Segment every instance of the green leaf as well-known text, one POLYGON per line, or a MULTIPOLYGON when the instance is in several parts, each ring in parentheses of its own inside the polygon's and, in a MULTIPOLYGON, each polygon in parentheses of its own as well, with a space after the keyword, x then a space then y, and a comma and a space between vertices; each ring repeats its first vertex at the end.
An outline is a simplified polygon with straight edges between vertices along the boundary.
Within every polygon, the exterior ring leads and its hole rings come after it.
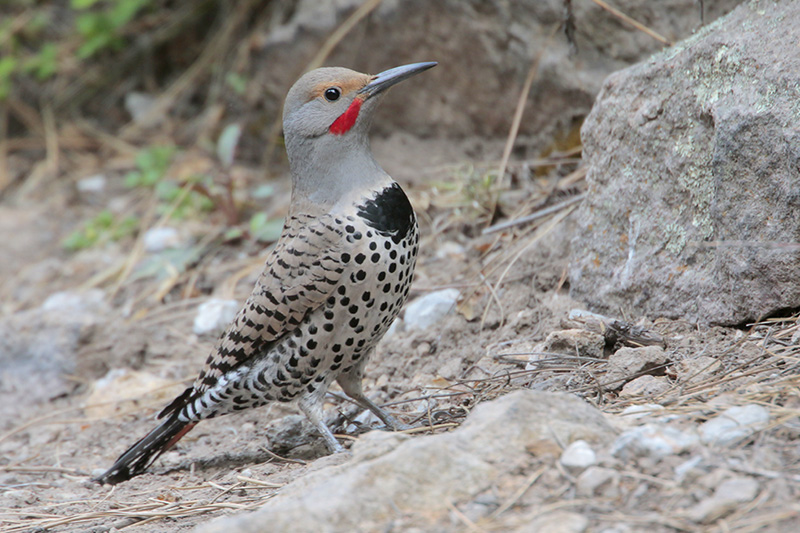
POLYGON ((10 77, 16 69, 18 62, 16 58, 11 56, 6 56, 1 58, 0 59, 0 79, 6 79, 10 77))
POLYGON ((276 219, 268 220, 266 213, 257 213, 250 219, 250 231, 251 235, 255 240, 263 242, 274 242, 279 238, 282 231, 284 222, 283 219, 276 219))
POLYGON ((98 0, 71 0, 70 4, 73 9, 80 10, 88 9, 100 1, 98 0))
POLYGON ((247 79, 243 76, 237 73, 229 72, 225 77, 226 82, 237 95, 242 96, 246 92, 247 84, 247 79))
POLYGON ((255 188, 251 193, 251 197, 257 199, 265 199, 270 197, 274 194, 275 190, 274 186, 267 184, 262 184, 255 188))
POLYGON ((217 156, 224 167, 229 168, 233 165, 236 150, 241 134, 241 126, 238 124, 230 124, 224 129, 219 138, 217 144, 217 156))
POLYGON ((54 43, 45 43, 37 54, 25 62, 24 69, 27 72, 33 72, 41 82, 53 76, 57 70, 57 49, 54 43))

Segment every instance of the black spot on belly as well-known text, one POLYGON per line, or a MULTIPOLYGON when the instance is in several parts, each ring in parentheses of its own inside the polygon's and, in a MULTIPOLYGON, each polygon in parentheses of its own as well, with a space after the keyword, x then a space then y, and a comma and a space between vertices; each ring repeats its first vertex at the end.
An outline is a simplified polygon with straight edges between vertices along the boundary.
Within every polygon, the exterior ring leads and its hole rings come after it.
POLYGON ((415 216, 408 198, 397 183, 393 183, 376 195, 374 199, 367 201, 358 207, 357 214, 365 220, 366 224, 376 230, 380 235, 391 238, 394 243, 398 244, 413 231, 415 224, 415 216))

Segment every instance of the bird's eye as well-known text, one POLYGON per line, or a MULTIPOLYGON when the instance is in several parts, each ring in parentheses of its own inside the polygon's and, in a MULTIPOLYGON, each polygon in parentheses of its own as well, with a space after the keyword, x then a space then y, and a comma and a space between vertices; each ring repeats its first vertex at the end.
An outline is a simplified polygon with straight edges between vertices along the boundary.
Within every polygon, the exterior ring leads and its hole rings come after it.
POLYGON ((341 90, 336 87, 332 87, 325 90, 324 95, 326 99, 331 102, 338 100, 341 95, 341 90))

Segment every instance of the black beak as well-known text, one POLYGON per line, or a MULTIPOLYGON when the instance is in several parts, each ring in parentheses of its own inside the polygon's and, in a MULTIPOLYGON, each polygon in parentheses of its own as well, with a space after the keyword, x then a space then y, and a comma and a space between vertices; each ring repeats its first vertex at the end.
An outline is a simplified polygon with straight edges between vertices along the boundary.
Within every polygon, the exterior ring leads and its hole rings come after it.
POLYGON ((368 84, 358 91, 358 94, 363 94, 368 98, 377 95, 392 86, 412 76, 436 66, 438 62, 420 62, 396 67, 382 72, 374 76, 368 84))

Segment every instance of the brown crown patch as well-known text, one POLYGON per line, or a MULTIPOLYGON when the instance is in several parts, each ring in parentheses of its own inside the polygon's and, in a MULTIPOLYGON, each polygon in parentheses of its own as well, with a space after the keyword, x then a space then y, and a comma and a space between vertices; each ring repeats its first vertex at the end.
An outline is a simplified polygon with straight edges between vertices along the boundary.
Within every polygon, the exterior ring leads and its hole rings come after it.
POLYGON ((366 74, 360 74, 341 79, 335 79, 322 82, 315 85, 311 91, 309 101, 322 96, 325 90, 332 87, 337 87, 341 89, 343 96, 361 89, 374 77, 366 74))

